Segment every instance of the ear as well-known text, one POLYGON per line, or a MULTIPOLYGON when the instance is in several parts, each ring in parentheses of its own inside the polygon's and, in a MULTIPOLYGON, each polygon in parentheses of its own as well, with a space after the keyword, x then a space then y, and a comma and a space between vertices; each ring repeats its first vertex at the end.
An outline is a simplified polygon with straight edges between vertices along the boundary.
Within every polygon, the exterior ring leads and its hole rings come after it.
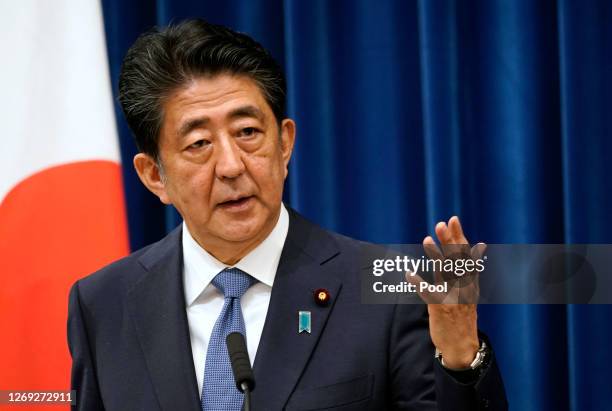
POLYGON ((290 160, 292 153, 295 141, 296 127, 295 122, 291 119, 284 119, 281 124, 281 148, 285 171, 285 177, 287 176, 288 170, 288 164, 290 160))
POLYGON ((158 164, 149 154, 139 153, 134 156, 133 164, 141 181, 147 188, 150 191, 158 197, 162 203, 167 204, 165 205, 171 204, 169 197, 166 190, 166 185, 164 179, 162 179, 158 164))

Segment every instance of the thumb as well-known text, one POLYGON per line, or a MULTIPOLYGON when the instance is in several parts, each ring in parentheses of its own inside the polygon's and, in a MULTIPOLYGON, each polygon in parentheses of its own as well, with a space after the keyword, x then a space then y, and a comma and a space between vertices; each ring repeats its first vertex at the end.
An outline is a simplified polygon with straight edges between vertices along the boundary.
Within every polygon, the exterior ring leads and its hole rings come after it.
POLYGON ((417 274, 410 271, 406 271, 405 278, 409 284, 413 284, 421 300, 427 304, 441 304, 444 300, 444 296, 436 292, 431 292, 426 286, 421 292, 421 284, 424 283, 429 285, 430 284, 417 274))

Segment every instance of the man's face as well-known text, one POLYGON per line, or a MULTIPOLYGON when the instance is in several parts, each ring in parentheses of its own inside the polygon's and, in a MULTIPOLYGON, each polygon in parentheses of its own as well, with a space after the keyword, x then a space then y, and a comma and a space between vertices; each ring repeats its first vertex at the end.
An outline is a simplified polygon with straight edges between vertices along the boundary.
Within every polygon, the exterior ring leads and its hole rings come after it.
POLYGON ((239 248, 249 243, 259 244, 273 228, 279 215, 283 188, 294 139, 294 122, 285 119, 280 128, 271 109, 255 82, 248 77, 221 74, 211 77, 197 78, 169 96, 163 107, 164 116, 159 142, 159 149, 162 172, 156 187, 150 188, 165 204, 173 204, 184 218, 190 231, 204 248, 235 245, 239 248))

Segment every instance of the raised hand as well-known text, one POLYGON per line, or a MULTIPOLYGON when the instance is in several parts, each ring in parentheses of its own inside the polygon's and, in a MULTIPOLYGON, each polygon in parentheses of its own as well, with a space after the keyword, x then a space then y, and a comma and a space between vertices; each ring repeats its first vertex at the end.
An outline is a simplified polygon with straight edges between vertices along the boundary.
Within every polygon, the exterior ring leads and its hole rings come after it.
MULTIPOLYGON (((436 348, 442 352, 445 366, 455 369, 467 368, 474 359, 479 347, 479 343, 477 331, 477 303, 479 290, 478 279, 478 274, 475 270, 470 273, 465 272, 460 275, 454 272, 445 272, 437 269, 434 273, 434 284, 447 284, 447 292, 434 292, 426 290, 418 293, 424 302, 428 304, 431 337, 436 348)), ((424 237, 423 246, 429 259, 445 263, 451 260, 472 260, 472 264, 483 257, 486 247, 485 243, 480 243, 471 248, 464 234, 458 217, 454 216, 447 222, 439 222, 434 229, 439 242, 439 248, 431 236, 424 237)), ((418 286, 416 290, 420 290, 419 284, 424 281, 418 273, 406 273, 406 280, 418 286)))

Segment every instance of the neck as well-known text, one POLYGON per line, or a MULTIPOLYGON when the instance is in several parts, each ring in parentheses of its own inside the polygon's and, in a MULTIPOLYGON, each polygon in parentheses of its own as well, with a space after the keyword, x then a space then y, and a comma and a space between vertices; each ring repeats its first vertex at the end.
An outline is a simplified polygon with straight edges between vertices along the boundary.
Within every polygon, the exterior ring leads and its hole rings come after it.
POLYGON ((228 241, 217 237, 213 238, 208 235, 201 236, 196 232, 191 229, 188 224, 189 232, 197 243, 201 247, 218 260, 224 264, 232 267, 259 245, 268 237, 275 227, 280 217, 280 208, 276 218, 272 219, 272 223, 267 224, 258 232, 256 236, 245 241, 228 241))
POLYGON ((271 230, 260 239, 259 240, 246 243, 238 242, 232 242, 220 247, 205 247, 196 239, 197 243, 219 261, 229 266, 233 266, 237 263, 254 249, 268 236, 271 230))

